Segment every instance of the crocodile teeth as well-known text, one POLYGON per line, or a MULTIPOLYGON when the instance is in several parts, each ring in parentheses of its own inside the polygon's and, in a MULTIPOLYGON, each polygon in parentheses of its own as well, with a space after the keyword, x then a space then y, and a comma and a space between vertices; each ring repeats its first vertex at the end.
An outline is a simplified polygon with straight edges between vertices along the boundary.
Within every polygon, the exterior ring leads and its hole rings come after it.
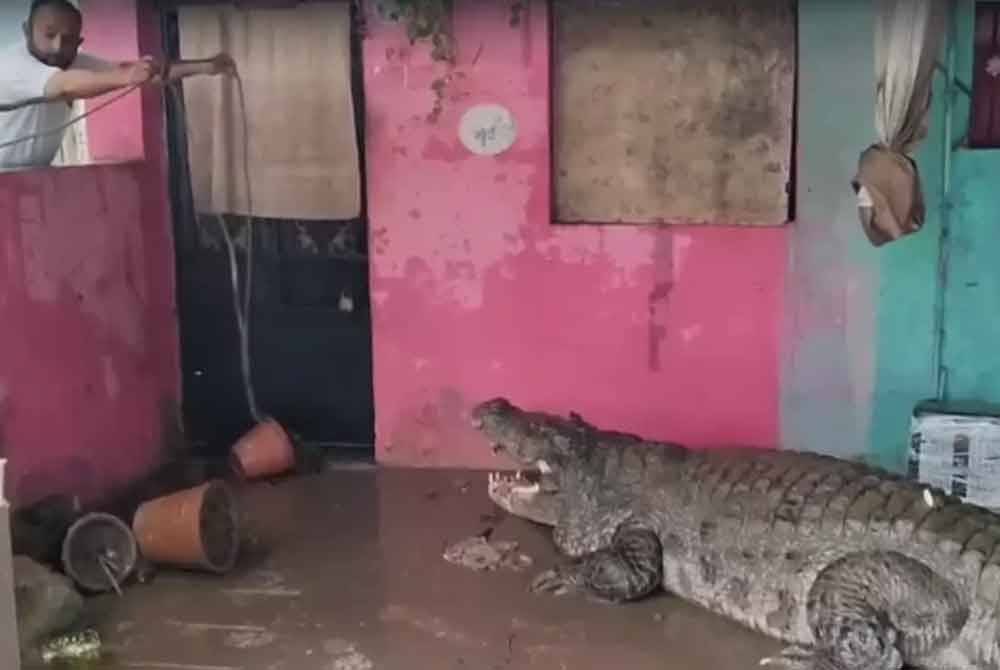
POLYGON ((552 469, 546 461, 539 459, 536 464, 539 471, 543 474, 550 474, 552 471, 552 469))
POLYGON ((536 483, 534 484, 524 485, 520 485, 515 488, 515 492, 519 495, 524 495, 526 496, 536 494, 540 492, 540 485, 536 483))
POLYGON ((520 475, 513 477, 507 474, 496 472, 490 472, 488 475, 488 483, 492 486, 494 486, 515 481, 520 478, 520 475))

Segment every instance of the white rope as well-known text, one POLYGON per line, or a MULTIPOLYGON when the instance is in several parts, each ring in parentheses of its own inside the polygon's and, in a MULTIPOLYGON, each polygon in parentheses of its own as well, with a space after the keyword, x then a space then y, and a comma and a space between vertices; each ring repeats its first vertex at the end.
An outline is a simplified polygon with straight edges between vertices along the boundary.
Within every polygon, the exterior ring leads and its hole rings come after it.
MULTIPOLYGON (((234 310, 239 334, 241 370, 248 409, 255 422, 259 423, 263 421, 263 416, 257 403, 252 377, 249 323, 252 293, 254 234, 253 225, 254 215, 249 163, 249 128, 244 86, 238 71, 234 71, 234 77, 237 85, 242 127, 243 159, 243 174, 246 192, 247 204, 246 226, 247 230, 245 287, 242 305, 240 299, 238 267, 234 242, 221 214, 216 215, 216 220, 222 232, 226 246, 229 261, 234 310)), ((185 127, 184 134, 186 136, 186 118, 180 118, 185 127)), ((177 96, 176 90, 171 89, 172 93, 177 96)))
POLYGON ((243 312, 239 317, 243 322, 241 337, 241 358, 245 388, 249 409, 254 420, 259 423, 263 420, 257 402, 252 380, 250 365, 249 318, 252 289, 253 237, 253 223, 254 215, 250 173, 249 157, 250 143, 249 138, 248 117, 243 82, 237 70, 233 72, 237 84, 241 113, 243 149, 243 169, 247 202, 247 214, 246 218, 247 238, 246 285, 243 312))

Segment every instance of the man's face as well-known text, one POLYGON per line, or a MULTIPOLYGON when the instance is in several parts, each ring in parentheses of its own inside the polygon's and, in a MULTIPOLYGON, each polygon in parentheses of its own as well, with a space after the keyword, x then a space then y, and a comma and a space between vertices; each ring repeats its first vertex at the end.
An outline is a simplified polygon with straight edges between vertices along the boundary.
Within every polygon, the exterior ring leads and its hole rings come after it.
POLYGON ((66 69, 72 64, 83 41, 81 37, 82 28, 81 21, 75 13, 55 6, 42 6, 36 13, 33 19, 25 25, 25 33, 29 50, 35 58, 50 66, 66 69))

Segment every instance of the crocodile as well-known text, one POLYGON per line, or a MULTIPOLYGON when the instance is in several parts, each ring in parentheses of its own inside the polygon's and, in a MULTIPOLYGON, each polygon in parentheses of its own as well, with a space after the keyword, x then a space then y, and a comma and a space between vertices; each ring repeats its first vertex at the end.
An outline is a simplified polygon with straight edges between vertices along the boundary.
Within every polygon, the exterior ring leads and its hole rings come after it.
POLYGON ((531 591, 559 595, 573 593, 620 605, 665 591, 779 641, 781 652, 759 663, 789 670, 1000 670, 1000 515, 936 488, 869 464, 806 451, 744 447, 692 448, 601 428, 572 413, 565 415, 522 409, 501 396, 473 406, 469 418, 492 448, 520 469, 488 475, 489 498, 509 513, 549 527, 560 559, 533 579, 531 591))

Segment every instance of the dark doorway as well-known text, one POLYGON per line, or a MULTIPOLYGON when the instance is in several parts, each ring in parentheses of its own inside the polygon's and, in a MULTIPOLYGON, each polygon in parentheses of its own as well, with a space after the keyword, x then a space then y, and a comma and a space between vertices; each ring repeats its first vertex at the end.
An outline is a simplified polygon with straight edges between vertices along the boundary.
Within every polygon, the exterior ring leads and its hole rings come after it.
MULTIPOLYGON (((306 447, 323 447, 328 457, 372 459, 374 436, 370 302, 368 278, 366 213, 363 204, 360 218, 345 221, 253 220, 252 302, 248 315, 253 387, 261 413, 276 417, 306 447)), ((229 256, 217 216, 199 216, 194 210, 188 166, 182 90, 176 85, 166 98, 171 190, 175 234, 177 287, 183 380, 183 413, 188 439, 206 455, 226 449, 253 424, 244 388, 229 256)), ((360 40, 356 30, 352 31, 353 88, 362 174, 364 170, 364 112, 360 40)), ((166 6, 162 11, 166 55, 175 59, 179 51, 177 10, 166 6)), ((236 215, 224 221, 235 239, 239 240, 247 222, 236 215)), ((246 248, 236 245, 241 291, 245 285, 246 248)))

